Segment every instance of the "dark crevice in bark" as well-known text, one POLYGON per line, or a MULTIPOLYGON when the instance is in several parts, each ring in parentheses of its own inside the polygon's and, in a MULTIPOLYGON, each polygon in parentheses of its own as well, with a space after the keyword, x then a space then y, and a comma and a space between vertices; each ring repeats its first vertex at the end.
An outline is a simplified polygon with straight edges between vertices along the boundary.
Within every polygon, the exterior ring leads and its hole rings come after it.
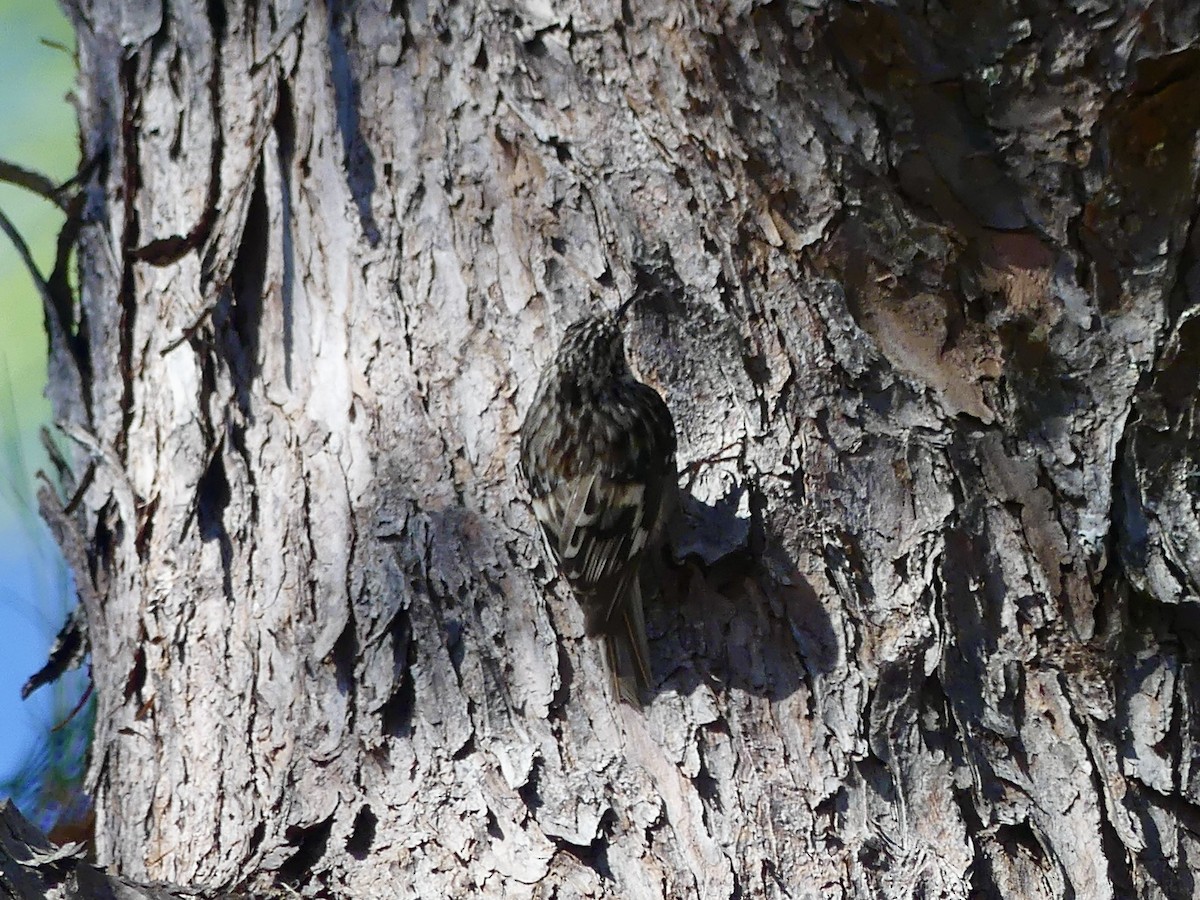
POLYGON ((207 0, 207 16, 212 28, 215 44, 219 46, 224 38, 228 25, 227 10, 225 0, 207 0))
POLYGON ((608 857, 608 849, 609 839, 613 830, 617 825, 617 814, 610 808, 605 811, 597 827, 598 835, 587 845, 578 844, 559 837, 549 837, 557 849, 571 856, 582 865, 595 871, 601 880, 611 884, 614 880, 608 857))
MULTIPOLYGON (((346 623, 333 646, 332 655, 339 690, 343 691, 353 700, 357 685, 355 670, 360 648, 356 630, 356 623, 353 609, 348 609, 346 623)), ((352 701, 348 706, 353 716, 354 705, 352 701)))
POLYGON ((274 127, 277 136, 280 183, 270 187, 276 192, 280 205, 281 255, 280 295, 283 330, 284 372, 285 383, 289 390, 293 388, 294 298, 296 271, 293 200, 292 195, 295 154, 296 127, 293 96, 286 80, 280 80, 274 127))
POLYGON ((231 603, 235 601, 232 579, 233 544, 225 524, 224 517, 232 496, 223 456, 224 444, 219 442, 196 486, 196 522, 201 539, 205 541, 217 540, 221 559, 223 588, 226 599, 231 603))
POLYGON ((408 738, 412 732, 412 717, 415 699, 412 668, 415 657, 415 646, 411 639, 411 625, 407 610, 401 609, 396 611, 388 628, 392 648, 393 664, 393 687, 380 712, 384 734, 401 739, 408 738))
POLYGON ((330 62, 330 76, 336 97, 337 122, 343 147, 348 186, 357 208, 364 237, 372 248, 379 245, 380 233, 372 208, 372 200, 376 190, 375 171, 375 158, 361 130, 359 106, 360 100, 360 83, 355 74, 355 64, 341 29, 347 25, 347 15, 340 2, 332 2, 330 8, 328 23, 327 44, 330 62))
MULTIPOLYGON (((134 652, 132 668, 126 674, 123 689, 123 698, 126 703, 135 697, 139 697, 144 686, 147 672, 145 650, 140 641, 134 652)), ((144 641, 145 637, 144 631, 139 637, 144 641)))
POLYGON ((355 818, 352 832, 346 843, 346 849, 350 856, 359 861, 366 859, 370 852, 375 840, 378 819, 369 805, 364 804, 360 809, 355 818))
POLYGON ((485 829, 488 835, 495 840, 500 841, 504 840, 504 833, 500 828, 495 815, 490 809, 485 811, 485 829))
POLYGON ((221 350, 230 370, 230 380, 241 416, 252 422, 254 418, 252 400, 260 373, 260 338, 266 277, 270 219, 264 187, 264 167, 260 164, 256 169, 254 185, 230 278, 228 292, 217 305, 212 314, 213 324, 220 338, 221 350))
POLYGON ((106 591, 112 574, 115 547, 122 541, 123 527, 116 504, 110 501, 98 511, 91 541, 87 545, 87 558, 89 566, 90 579, 96 586, 102 597, 106 591))
POLYGON ((288 843, 296 848, 295 852, 279 867, 277 881, 286 885, 299 886, 308 882, 313 876, 313 871, 325 855, 335 818, 331 816, 320 822, 306 827, 292 825, 286 829, 285 836, 288 843))
POLYGON ((463 681, 463 664, 467 648, 463 633, 463 624, 459 619, 451 617, 441 622, 442 633, 444 637, 449 660, 460 685, 463 681))
POLYGON ((227 541, 223 517, 231 498, 230 485, 226 474, 222 452, 219 444, 217 449, 199 480, 196 489, 196 500, 197 522, 201 538, 206 541, 216 539, 227 541))
MULTIPOLYGON (((129 429, 133 418, 133 386, 135 375, 132 362, 133 330, 137 304, 133 251, 139 241, 139 222, 135 200, 141 186, 138 152, 137 111, 140 100, 138 76, 140 54, 132 53, 121 63, 121 130, 123 198, 123 232, 120 236, 121 260, 121 285, 118 299, 119 321, 116 365, 123 379, 120 406, 121 426, 114 439, 115 448, 119 458, 125 462, 129 429)), ((90 382, 92 372, 82 373, 90 382)), ((91 385, 85 381, 85 391, 91 391, 91 385)))
POLYGON ((404 0, 392 0, 389 11, 390 17, 400 22, 402 29, 400 40, 400 61, 415 47, 411 23, 408 13, 409 4, 404 0))
POLYGON ((262 845, 266 835, 266 823, 260 820, 256 823, 248 841, 247 848, 244 859, 249 860, 254 859, 262 845))
POLYGON ((693 785, 696 789, 702 805, 702 818, 707 828, 711 826, 707 812, 708 806, 716 809, 719 814, 722 810, 719 787, 716 780, 706 767, 701 757, 698 771, 691 779, 693 785))
MULTIPOLYGON (((552 721, 564 719, 567 714, 566 710, 574 685, 574 678, 575 670, 568 654, 562 646, 560 642, 556 641, 555 645, 558 679, 558 687, 554 693, 549 704, 549 716, 552 721)), ((554 725, 556 732, 559 726, 554 725)), ((652 656, 654 651, 652 647, 652 656)))
POLYGON ((1002 823, 997 826, 994 833, 995 842, 1009 858, 1018 858, 1023 856, 1042 869, 1049 869, 1053 863, 1047 856, 1046 850, 1033 825, 1027 821, 1002 823))
MULTIPOLYGON (((457 761, 469 759, 477 750, 476 740, 473 734, 466 738, 460 746, 453 753, 452 758, 457 761)), ((468 718, 470 718, 476 706, 472 701, 468 700, 468 718)))
POLYGON ((143 564, 147 561, 154 535, 154 518, 158 510, 159 499, 157 495, 147 502, 139 503, 137 508, 138 522, 135 538, 135 549, 139 559, 143 564))
POLYGON ((535 757, 532 762, 525 783, 516 788, 518 795, 532 816, 536 820, 538 810, 542 808, 544 804, 539 792, 541 771, 544 764, 540 757, 535 757))

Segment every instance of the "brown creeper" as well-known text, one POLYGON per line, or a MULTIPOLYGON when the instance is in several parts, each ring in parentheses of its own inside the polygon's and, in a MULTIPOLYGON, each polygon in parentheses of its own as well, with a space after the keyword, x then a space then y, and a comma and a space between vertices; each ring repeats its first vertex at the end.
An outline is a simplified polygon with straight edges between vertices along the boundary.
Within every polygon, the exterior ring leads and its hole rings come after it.
POLYGON ((654 389, 636 379, 626 361, 620 321, 629 301, 614 313, 584 318, 569 326, 555 354, 543 370, 534 399, 521 428, 520 467, 550 554, 576 595, 584 613, 586 634, 603 637, 606 659, 617 698, 640 707, 639 687, 649 685, 650 670, 639 574, 644 556, 659 546, 674 505, 676 489, 676 431, 667 405, 654 389))

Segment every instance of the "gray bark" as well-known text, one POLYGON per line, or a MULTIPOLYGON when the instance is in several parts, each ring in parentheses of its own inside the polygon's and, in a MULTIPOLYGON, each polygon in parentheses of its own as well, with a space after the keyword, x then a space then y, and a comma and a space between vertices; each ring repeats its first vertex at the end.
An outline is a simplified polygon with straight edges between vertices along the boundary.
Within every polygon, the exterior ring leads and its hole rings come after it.
POLYGON ((81 302, 55 345, 51 392, 74 449, 98 711, 92 767, 99 860, 134 878, 217 885, 292 883, 304 897, 1193 897, 1200 817, 1194 730, 1200 561, 1196 502, 1198 21, 1197 2, 911 4, 626 2, 337 4, 76 0, 84 155, 102 154, 80 240, 81 302), (531 516, 514 475, 516 429, 556 338, 577 314, 614 305, 640 286, 649 297, 633 311, 627 343, 639 370, 664 393, 678 424, 689 504, 663 594, 647 611, 659 688, 643 714, 613 704, 577 608, 540 560, 531 516))

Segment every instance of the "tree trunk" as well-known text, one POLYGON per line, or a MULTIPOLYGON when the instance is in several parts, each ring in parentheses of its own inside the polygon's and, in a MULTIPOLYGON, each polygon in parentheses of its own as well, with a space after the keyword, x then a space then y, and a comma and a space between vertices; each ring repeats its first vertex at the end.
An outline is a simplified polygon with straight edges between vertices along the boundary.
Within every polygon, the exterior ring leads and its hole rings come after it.
POLYGON ((75 322, 55 322, 51 393, 74 450, 78 576, 88 607, 98 708, 92 766, 99 860, 138 880, 296 887, 303 897, 1192 898, 1200 859, 1200 768, 1195 743, 1200 542, 1196 503, 1200 240, 1194 233, 1200 118, 1200 1, 933 4, 628 2, 352 3, 76 0, 84 155, 102 157, 88 188, 75 322), (637 292, 626 340, 637 368, 664 393, 678 426, 686 502, 663 592, 647 609, 657 687, 643 712, 614 704, 578 607, 545 565, 515 469, 517 427, 564 325, 637 292))

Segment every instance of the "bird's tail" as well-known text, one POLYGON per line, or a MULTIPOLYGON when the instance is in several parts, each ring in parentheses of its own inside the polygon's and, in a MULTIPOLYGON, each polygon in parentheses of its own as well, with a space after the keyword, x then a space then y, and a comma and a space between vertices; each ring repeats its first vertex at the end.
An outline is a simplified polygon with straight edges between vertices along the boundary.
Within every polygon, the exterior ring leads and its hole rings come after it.
POLYGON ((641 588, 638 579, 635 575, 625 598, 615 612, 612 628, 604 637, 605 655, 616 698, 636 708, 641 708, 640 691, 651 684, 650 655, 646 633, 641 588))

